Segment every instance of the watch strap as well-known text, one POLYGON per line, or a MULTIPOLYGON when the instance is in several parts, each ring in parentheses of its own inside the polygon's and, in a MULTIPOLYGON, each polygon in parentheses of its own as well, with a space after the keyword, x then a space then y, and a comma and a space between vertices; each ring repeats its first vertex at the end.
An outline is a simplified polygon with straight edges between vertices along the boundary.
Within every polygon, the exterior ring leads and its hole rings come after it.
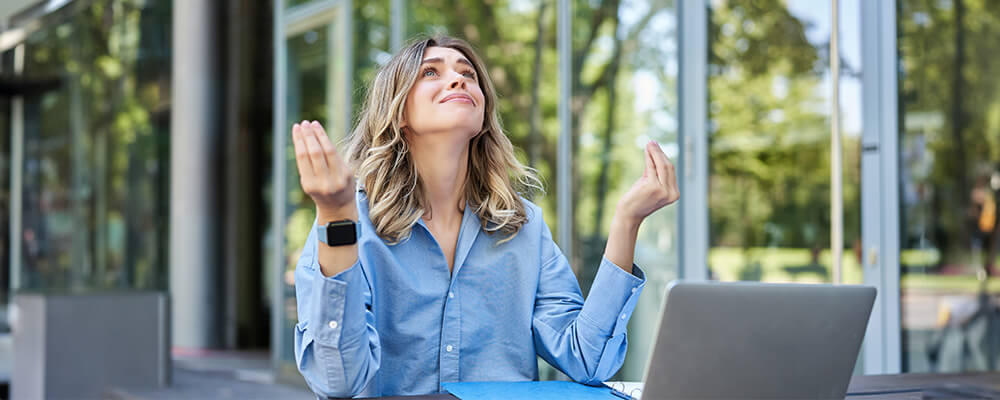
POLYGON ((329 244, 327 230, 327 224, 317 223, 316 225, 317 237, 320 243, 329 244))

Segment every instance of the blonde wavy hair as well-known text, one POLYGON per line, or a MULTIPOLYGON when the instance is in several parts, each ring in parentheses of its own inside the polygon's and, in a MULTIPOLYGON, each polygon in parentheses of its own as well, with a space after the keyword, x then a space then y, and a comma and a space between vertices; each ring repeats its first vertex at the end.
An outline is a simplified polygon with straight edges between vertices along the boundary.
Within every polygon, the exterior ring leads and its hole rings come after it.
POLYGON ((383 67, 379 69, 369 88, 356 126, 348 140, 347 158, 369 199, 369 216, 379 236, 390 244, 396 244, 408 238, 414 224, 431 208, 425 197, 425 186, 415 166, 401 127, 407 96, 418 77, 424 53, 428 47, 447 47, 461 52, 473 65, 485 98, 483 126, 478 134, 470 140, 468 166, 464 192, 466 200, 479 219, 484 230, 489 233, 500 232, 506 236, 499 243, 512 239, 529 218, 519 195, 542 190, 542 184, 532 169, 524 165, 516 158, 513 145, 503 131, 497 108, 497 94, 481 58, 467 42, 453 37, 437 36, 416 40, 401 50, 383 67))

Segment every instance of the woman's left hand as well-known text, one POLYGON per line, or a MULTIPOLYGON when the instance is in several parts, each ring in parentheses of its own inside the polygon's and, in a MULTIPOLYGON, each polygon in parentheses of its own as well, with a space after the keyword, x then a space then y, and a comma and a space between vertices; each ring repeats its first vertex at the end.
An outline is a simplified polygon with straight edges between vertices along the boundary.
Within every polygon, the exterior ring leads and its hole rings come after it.
POLYGON ((655 141, 649 141, 645 148, 645 168, 643 174, 622 197, 617 204, 616 217, 637 225, 646 217, 660 208, 675 202, 679 199, 679 191, 674 167, 660 147, 655 141))

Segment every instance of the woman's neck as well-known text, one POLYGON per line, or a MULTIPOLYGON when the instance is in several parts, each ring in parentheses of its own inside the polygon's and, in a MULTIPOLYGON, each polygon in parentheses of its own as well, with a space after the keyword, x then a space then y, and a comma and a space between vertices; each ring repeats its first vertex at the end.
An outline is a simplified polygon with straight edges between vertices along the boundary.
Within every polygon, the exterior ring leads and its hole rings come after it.
POLYGON ((425 198, 429 203, 431 211, 430 216, 423 218, 427 221, 433 220, 435 225, 452 226, 461 220, 464 209, 464 188, 468 166, 469 149, 468 141, 458 142, 451 140, 435 140, 439 138, 444 139, 452 135, 437 135, 430 137, 411 137, 409 145, 414 162, 425 189, 425 198))

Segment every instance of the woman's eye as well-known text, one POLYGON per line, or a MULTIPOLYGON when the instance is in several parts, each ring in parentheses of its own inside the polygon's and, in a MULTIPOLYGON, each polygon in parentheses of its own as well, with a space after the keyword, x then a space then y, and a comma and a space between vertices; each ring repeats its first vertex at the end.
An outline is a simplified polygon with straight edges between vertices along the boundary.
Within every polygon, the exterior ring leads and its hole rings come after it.
POLYGON ((467 71, 463 73, 463 76, 465 76, 469 78, 475 78, 475 74, 474 73, 470 71, 467 71))
POLYGON ((432 69, 426 69, 422 74, 423 77, 426 77, 435 76, 437 72, 432 69))

